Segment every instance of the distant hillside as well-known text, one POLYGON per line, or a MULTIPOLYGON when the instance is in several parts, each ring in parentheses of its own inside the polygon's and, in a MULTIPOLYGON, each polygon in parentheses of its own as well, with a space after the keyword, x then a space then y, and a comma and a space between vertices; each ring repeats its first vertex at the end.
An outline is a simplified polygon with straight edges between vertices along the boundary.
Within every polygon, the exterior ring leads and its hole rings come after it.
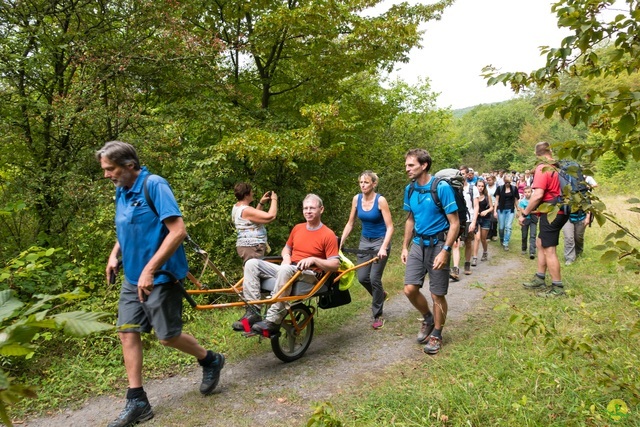
POLYGON ((453 117, 457 119, 457 118, 461 118, 464 115, 472 110, 477 107, 483 106, 487 106, 500 104, 504 102, 510 102, 510 100, 506 100, 508 101, 494 102, 495 103, 480 104, 472 106, 454 110, 452 112, 453 117))

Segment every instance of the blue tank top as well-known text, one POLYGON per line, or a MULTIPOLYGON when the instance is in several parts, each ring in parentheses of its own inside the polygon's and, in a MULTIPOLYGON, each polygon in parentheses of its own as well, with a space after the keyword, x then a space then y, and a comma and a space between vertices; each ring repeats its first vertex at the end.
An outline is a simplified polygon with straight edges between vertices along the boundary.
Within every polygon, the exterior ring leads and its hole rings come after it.
POLYGON ((378 205, 378 200, 381 194, 376 194, 375 196, 373 205, 371 209, 367 211, 363 210, 362 205, 362 193, 358 194, 357 209, 357 215, 362 224, 362 235, 367 238, 377 238, 384 237, 386 233, 386 225, 382 214, 378 205))

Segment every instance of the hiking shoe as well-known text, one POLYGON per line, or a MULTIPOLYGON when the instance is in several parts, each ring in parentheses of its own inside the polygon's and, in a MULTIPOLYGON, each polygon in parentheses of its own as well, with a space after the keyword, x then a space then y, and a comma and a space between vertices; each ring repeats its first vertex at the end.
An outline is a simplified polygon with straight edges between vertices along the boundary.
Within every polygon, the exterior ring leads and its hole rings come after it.
POLYGON ((425 344, 430 335, 433 330, 435 325, 433 323, 429 324, 425 321, 423 320, 421 324, 421 328, 416 338, 416 341, 420 344, 425 344))
POLYGON ((427 354, 433 355, 438 353, 441 347, 442 343, 442 338, 431 335, 431 336, 428 337, 428 341, 423 349, 423 351, 427 354))
POLYGON ((531 260, 535 259, 535 253, 530 253, 529 257, 531 260))
POLYGON ((533 278, 530 282, 525 282, 522 284, 524 288, 529 289, 542 289, 547 287, 545 279, 542 279, 536 275, 535 274, 533 278))
POLYGON ((509 246, 507 245, 503 245, 504 252, 505 251, 509 251, 509 246))
POLYGON ((238 321, 233 322, 232 327, 233 330, 236 331, 248 332, 254 324, 262 320, 262 318, 260 314, 251 311, 247 311, 238 321), (245 329, 245 325, 246 323, 249 329, 245 329))
POLYGON ((451 279, 455 281, 459 281, 460 278, 459 275, 460 274, 459 267, 452 267, 449 275, 451 279))
POLYGON ((215 353, 215 360, 207 366, 202 366, 203 372, 203 377, 202 382, 200 386, 200 392, 204 395, 208 395, 212 393, 218 385, 221 371, 225 363, 225 356, 219 353, 215 353))
POLYGON ((522 250, 521 253, 522 255, 526 255, 527 251, 526 253, 526 250, 522 250))
POLYGON ((154 417, 151 405, 148 400, 134 399, 127 399, 125 407, 119 415, 117 419, 108 424, 108 427, 125 427, 132 426, 140 422, 146 421, 154 417))
POLYGON ((483 252, 483 254, 481 258, 481 261, 487 261, 488 259, 488 252, 483 252))
POLYGON ((471 266, 475 267, 476 265, 477 267, 477 257, 473 257, 471 262, 471 266))
POLYGON ((381 316, 379 316, 375 318, 372 324, 373 329, 381 329, 384 325, 384 318, 381 316))
POLYGON ((563 296, 565 295, 565 292, 562 286, 556 286, 552 285, 548 290, 542 291, 537 293, 536 296, 544 298, 551 298, 563 296))
POLYGON ((264 320, 254 324, 251 329, 252 331, 261 335, 269 336, 278 332, 281 326, 268 320, 264 320))
POLYGON ((466 275, 470 275, 471 273, 471 266, 470 262, 465 262, 464 270, 464 274, 466 275))

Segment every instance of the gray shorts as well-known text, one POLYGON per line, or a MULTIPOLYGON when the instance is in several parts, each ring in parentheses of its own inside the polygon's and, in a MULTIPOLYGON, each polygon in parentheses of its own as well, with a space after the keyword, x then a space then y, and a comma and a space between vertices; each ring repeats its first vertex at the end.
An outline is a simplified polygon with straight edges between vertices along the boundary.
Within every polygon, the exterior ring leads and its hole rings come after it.
POLYGON ((434 247, 428 246, 422 247, 414 243, 412 243, 406 264, 404 286, 411 285, 422 287, 427 272, 429 276, 429 290, 433 295, 443 296, 447 294, 448 290, 450 269, 449 265, 439 270, 432 269, 435 257, 441 252, 444 245, 444 241, 439 241, 434 247))
POLYGON ((119 332, 132 332, 149 333, 153 329, 158 339, 168 339, 178 336, 182 333, 182 311, 183 307, 182 298, 182 292, 176 284, 170 283, 156 285, 144 303, 139 302, 137 286, 131 284, 125 279, 122 284, 119 302, 117 326, 119 332), (137 326, 120 329, 121 325, 137 325, 137 326))

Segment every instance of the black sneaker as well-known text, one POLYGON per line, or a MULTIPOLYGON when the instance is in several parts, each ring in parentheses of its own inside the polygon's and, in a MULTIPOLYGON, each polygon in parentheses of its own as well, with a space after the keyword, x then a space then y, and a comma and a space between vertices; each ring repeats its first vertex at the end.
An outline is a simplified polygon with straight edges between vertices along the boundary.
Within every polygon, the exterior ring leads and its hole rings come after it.
POLYGON ((281 326, 268 320, 264 320, 254 324, 251 329, 252 331, 261 335, 269 336, 274 334, 278 332, 281 326))
POLYGON ((132 426, 140 422, 146 421, 154 417, 151 405, 148 400, 134 399, 127 399, 125 407, 120 414, 117 419, 108 424, 108 427, 125 427, 132 426))
POLYGON ((218 385, 221 371, 225 363, 225 356, 219 353, 215 353, 215 360, 207 366, 202 366, 203 372, 203 377, 202 382, 200 386, 200 392, 204 395, 208 395, 212 393, 218 385))
POLYGON ((434 323, 429 324, 424 321, 424 319, 421 323, 421 328, 416 338, 416 341, 420 344, 425 344, 434 328, 434 323))
POLYGON ((237 321, 233 322, 232 329, 236 331, 249 332, 254 324, 262 320, 262 318, 260 314, 248 311, 242 318, 237 321), (247 324, 248 328, 245 328, 245 323, 247 324))

